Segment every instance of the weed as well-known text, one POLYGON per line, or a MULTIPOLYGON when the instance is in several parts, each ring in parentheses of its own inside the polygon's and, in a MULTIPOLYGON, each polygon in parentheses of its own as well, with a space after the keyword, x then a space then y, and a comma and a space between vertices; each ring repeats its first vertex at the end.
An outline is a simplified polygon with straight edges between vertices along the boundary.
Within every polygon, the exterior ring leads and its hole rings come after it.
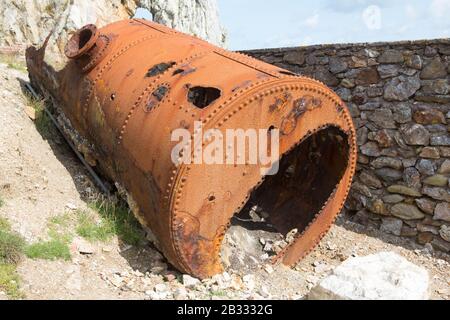
POLYGON ((45 241, 41 241, 28 245, 25 249, 25 254, 32 259, 38 259, 55 260, 57 259, 70 260, 71 257, 69 245, 72 240, 72 235, 67 232, 66 230, 70 222, 70 217, 67 213, 62 215, 53 217, 49 220, 48 226, 49 228, 48 234, 51 240, 45 241))
POLYGON ((211 291, 211 296, 222 297, 226 297, 227 295, 227 293, 223 290, 218 290, 214 291, 211 291))
POLYGON ((45 110, 45 104, 44 100, 35 98, 29 94, 25 94, 27 101, 29 106, 33 108, 35 112, 35 120, 34 118, 35 125, 38 131, 43 137, 48 138, 50 135, 53 128, 53 124, 49 116, 45 110))
POLYGON ((24 72, 28 71, 25 62, 20 58, 16 55, 10 54, 1 54, 0 57, 0 62, 6 64, 8 68, 13 69, 24 72))
POLYGON ((52 238, 51 240, 38 242, 27 246, 25 249, 25 253, 29 258, 34 259, 56 260, 57 259, 70 260, 71 256, 69 247, 68 243, 66 239, 56 238, 52 238))
POLYGON ((89 206, 90 209, 98 213, 100 217, 98 221, 94 215, 86 211, 79 212, 77 234, 91 241, 108 241, 112 236, 117 235, 125 244, 136 245, 140 243, 142 239, 142 231, 139 224, 127 207, 121 203, 117 204, 110 200, 104 199, 92 202, 89 206))
POLYGON ((10 226, 6 219, 0 218, 0 264, 17 264, 20 260, 22 256, 23 250, 25 243, 24 239, 19 235, 11 231, 10 226))
POLYGON ((95 215, 91 212, 87 211, 78 211, 78 226, 76 230, 77 234, 82 237, 90 241, 107 241, 116 234, 115 232, 114 225, 112 221, 108 219, 96 219, 95 215))
POLYGON ((69 214, 67 213, 64 214, 50 218, 49 223, 50 227, 54 226, 52 225, 57 225, 63 227, 63 228, 67 228, 69 225, 71 221, 71 218, 69 214))
POLYGON ((9 264, 0 264, 0 290, 5 291, 9 298, 14 299, 20 299, 25 297, 20 291, 20 279, 17 273, 15 265, 9 264))
POLYGON ((16 265, 20 260, 23 254, 25 243, 24 239, 17 234, 11 231, 10 223, 4 218, 0 217, 0 290, 5 291, 9 298, 14 299, 18 299, 23 298, 23 296, 19 289, 19 277, 16 271, 16 265))

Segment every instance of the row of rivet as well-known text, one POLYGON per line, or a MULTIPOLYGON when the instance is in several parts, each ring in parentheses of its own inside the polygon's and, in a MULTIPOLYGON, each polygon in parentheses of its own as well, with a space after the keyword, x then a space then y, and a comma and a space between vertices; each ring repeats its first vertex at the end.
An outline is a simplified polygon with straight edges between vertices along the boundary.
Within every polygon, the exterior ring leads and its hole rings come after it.
POLYGON ((177 62, 172 66, 156 77, 143 91, 139 96, 128 113, 126 118, 121 128, 120 134, 118 140, 119 145, 122 139, 129 121, 135 110, 142 100, 145 95, 149 92, 156 88, 156 85, 161 78, 176 68, 190 60, 206 54, 208 51, 197 53, 187 58, 182 59, 177 62))
MULTIPOLYGON (((314 92, 322 95, 336 104, 340 103, 333 96, 317 88, 313 87, 309 87, 307 84, 301 85, 295 84, 297 85, 283 86, 279 86, 272 89, 274 93, 277 92, 282 92, 286 90, 302 90, 314 92)), ((178 255, 181 259, 181 263, 186 270, 192 272, 188 266, 185 258, 179 247, 179 241, 178 237, 173 237, 175 250, 178 255)), ((241 110, 248 105, 257 100, 257 96, 261 94, 257 93, 246 101, 239 105, 233 114, 237 113, 237 110, 241 110)), ((242 90, 246 91, 254 87, 262 84, 271 80, 272 79, 266 79, 252 85, 242 90)), ((185 183, 184 183, 177 188, 177 192, 176 199, 180 201, 183 187, 184 187, 185 183)), ((173 217, 172 221, 177 218, 177 213, 179 201, 176 201, 173 212, 173 217)), ((217 109, 213 111, 213 115, 219 110, 223 108, 227 104, 227 100, 222 104, 217 109)), ((218 126, 220 127, 225 123, 224 119, 228 117, 226 115, 223 119, 218 122, 218 126)), ((240 210, 247 200, 244 200, 242 204, 237 208, 236 212, 240 210)), ((323 85, 321 82, 314 80, 311 81, 314 83, 323 85)), ((347 123, 348 127, 352 127, 351 122, 347 123)), ((264 181, 264 176, 263 179, 256 185, 259 185, 264 181)), ((305 77, 301 77, 304 79, 310 81, 311 79, 305 77)), ((265 95, 270 94, 270 89, 265 95)), ((182 178, 187 180, 187 175, 182 178)), ((209 121, 205 121, 202 123, 206 123, 209 121)), ((187 171, 189 171, 189 167, 187 167, 187 171)), ((248 199, 249 193, 246 198, 248 199)), ((226 230, 222 233, 225 234, 226 230)), ((170 192, 170 188, 168 191, 170 192)))
POLYGON ((93 92, 93 90, 96 84, 100 79, 107 68, 112 65, 112 63, 124 53, 131 48, 145 41, 156 38, 156 36, 146 36, 144 37, 136 40, 130 43, 121 49, 112 56, 99 71, 96 75, 94 79, 91 83, 87 91, 87 94, 83 109, 84 115, 86 115, 89 104, 90 99, 93 92))

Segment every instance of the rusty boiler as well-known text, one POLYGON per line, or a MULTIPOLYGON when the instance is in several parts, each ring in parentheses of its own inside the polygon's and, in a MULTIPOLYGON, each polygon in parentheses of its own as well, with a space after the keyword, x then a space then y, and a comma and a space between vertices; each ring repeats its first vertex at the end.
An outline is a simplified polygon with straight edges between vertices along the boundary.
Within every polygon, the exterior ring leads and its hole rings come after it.
MULTIPOLYGON (((76 145, 95 169, 126 192, 130 206, 140 222, 152 231, 157 245, 172 265, 181 271, 200 278, 208 277, 222 271, 221 244, 233 216, 255 202, 269 214, 267 221, 282 235, 296 229, 295 239, 272 259, 274 263, 294 264, 311 251, 326 233, 341 210, 349 191, 356 164, 355 130, 348 110, 340 98, 322 83, 234 52, 224 50, 199 39, 146 20, 132 19, 111 24, 99 29, 94 25, 87 25, 72 35, 65 48, 68 63, 60 71, 46 63, 44 57, 48 39, 42 48, 27 48, 27 63, 32 85, 53 104, 54 108, 65 120, 64 125, 76 130, 76 145), (192 134, 197 133, 195 123, 201 123, 203 132, 209 129, 266 129, 268 134, 275 128, 279 130, 279 171, 273 175, 263 174, 259 164, 248 163, 232 164, 180 163, 172 161, 172 152, 178 141, 171 141, 171 132, 182 127, 192 134)), ((181 149, 180 160, 184 152, 193 153, 197 147, 207 145, 206 141, 196 141, 191 149, 181 149)))

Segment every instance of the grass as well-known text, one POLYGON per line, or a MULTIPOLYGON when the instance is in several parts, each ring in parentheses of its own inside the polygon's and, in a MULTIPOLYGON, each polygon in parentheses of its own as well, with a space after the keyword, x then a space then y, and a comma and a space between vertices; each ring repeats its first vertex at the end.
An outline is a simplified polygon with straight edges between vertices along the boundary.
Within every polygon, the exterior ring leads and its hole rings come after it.
POLYGON ((67 213, 64 214, 50 218, 49 222, 50 228, 52 228, 56 226, 60 226, 64 228, 66 228, 70 225, 71 219, 70 215, 67 213))
POLYGON ((10 225, 6 219, 0 217, 0 290, 6 292, 9 298, 14 299, 19 299, 24 297, 20 291, 20 280, 16 270, 16 266, 22 257, 25 244, 24 239, 17 234, 11 231, 10 225))
POLYGON ((71 259, 71 256, 69 247, 68 242, 61 238, 52 238, 51 240, 38 242, 27 246, 25 249, 25 253, 29 258, 34 259, 40 259, 51 260, 62 259, 67 261, 71 259))
POLYGON ((24 239, 19 235, 11 231, 10 225, 6 219, 0 217, 0 264, 17 264, 21 259, 25 243, 24 239))
POLYGON ((53 123, 48 115, 45 111, 45 104, 44 100, 35 98, 29 94, 25 94, 27 101, 28 105, 34 109, 35 113, 35 120, 34 118, 35 125, 38 131, 44 138, 48 138, 50 136, 53 129, 53 123))
POLYGON ((97 212, 100 218, 98 219, 92 212, 86 211, 79 211, 78 216, 78 225, 76 231, 78 235, 90 241, 107 241, 116 235, 126 244, 137 245, 141 242, 143 236, 139 224, 127 207, 121 203, 117 204, 109 200, 104 199, 92 202, 89 207, 92 211, 97 212))
POLYGON ((49 234, 50 240, 37 242, 32 244, 26 244, 25 240, 19 235, 12 231, 9 222, 4 218, 0 217, 0 291, 4 291, 12 299, 19 299, 24 297, 20 290, 20 279, 17 273, 16 268, 24 254, 31 259, 41 259, 54 260, 58 259, 71 260, 69 245, 73 237, 64 230, 69 224, 71 218, 67 214, 52 218, 49 222, 49 234))
POLYGON ((70 214, 65 214, 53 217, 49 220, 48 225, 49 230, 48 233, 50 239, 45 241, 40 241, 26 246, 24 251, 27 257, 33 259, 38 259, 53 260, 60 259, 68 261, 71 257, 69 245, 72 240, 72 235, 66 231, 70 224, 70 214))
POLYGON ((101 219, 98 221, 93 213, 88 211, 78 211, 78 225, 76 231, 78 235, 90 241, 107 241, 115 235, 114 224, 111 220, 107 219, 101 219))
POLYGON ((6 64, 8 68, 13 69, 24 72, 28 71, 25 62, 16 55, 12 54, 1 54, 0 57, 0 62, 6 64))
POLYGON ((22 259, 23 250, 25 246, 25 242, 23 238, 17 234, 6 229, 0 230, 0 263, 5 264, 17 264, 22 259))
POLYGON ((210 295, 212 296, 221 297, 226 297, 227 295, 227 293, 223 290, 217 290, 215 291, 211 291, 210 295))
POLYGON ((14 299, 20 299, 25 297, 20 290, 20 279, 18 275, 16 270, 16 266, 11 264, 0 264, 0 289, 6 293, 9 298, 14 299))

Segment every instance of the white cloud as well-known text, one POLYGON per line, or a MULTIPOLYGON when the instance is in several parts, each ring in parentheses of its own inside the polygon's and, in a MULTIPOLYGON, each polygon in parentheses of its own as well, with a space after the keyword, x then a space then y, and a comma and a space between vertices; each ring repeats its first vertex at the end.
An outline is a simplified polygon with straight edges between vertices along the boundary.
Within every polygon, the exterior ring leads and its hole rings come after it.
POLYGON ((431 12, 434 16, 439 18, 444 17, 448 17, 449 14, 450 16, 450 0, 433 0, 430 7, 431 12))
POLYGON ((319 14, 316 14, 306 19, 303 23, 306 26, 312 28, 316 27, 319 23, 319 14))
POLYGON ((369 30, 379 30, 381 29, 382 21, 382 16, 380 7, 376 5, 370 5, 364 10, 362 14, 362 18, 366 26, 369 30))

